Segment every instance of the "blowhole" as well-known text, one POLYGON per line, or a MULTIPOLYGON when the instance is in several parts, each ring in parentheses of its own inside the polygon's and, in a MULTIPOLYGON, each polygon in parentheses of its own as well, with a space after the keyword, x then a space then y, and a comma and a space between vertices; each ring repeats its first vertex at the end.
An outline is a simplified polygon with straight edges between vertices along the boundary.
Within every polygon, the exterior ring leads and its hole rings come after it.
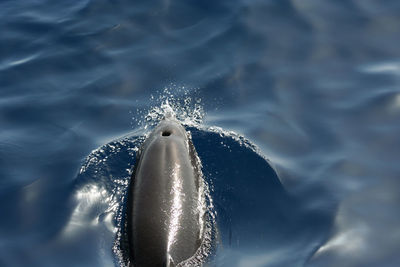
POLYGON ((171 132, 169 131, 163 131, 162 134, 162 136, 170 136, 171 134, 171 132))

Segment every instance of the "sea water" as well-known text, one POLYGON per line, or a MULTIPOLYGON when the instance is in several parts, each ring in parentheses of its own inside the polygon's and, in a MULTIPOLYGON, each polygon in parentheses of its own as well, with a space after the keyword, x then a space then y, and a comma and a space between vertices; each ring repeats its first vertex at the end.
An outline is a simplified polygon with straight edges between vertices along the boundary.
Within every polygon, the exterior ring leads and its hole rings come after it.
POLYGON ((204 178, 209 187, 209 213, 213 220, 213 249, 207 252, 205 263, 209 266, 398 266, 400 244, 398 207, 400 203, 400 138, 400 51, 399 47, 400 5, 397 1, 317 1, 313 0, 251 1, 152 1, 100 0, 64 1, 28 0, 26 1, 0 1, 0 266, 122 266, 126 263, 121 246, 124 202, 136 153, 145 137, 163 116, 173 112, 191 134, 203 167, 204 178))

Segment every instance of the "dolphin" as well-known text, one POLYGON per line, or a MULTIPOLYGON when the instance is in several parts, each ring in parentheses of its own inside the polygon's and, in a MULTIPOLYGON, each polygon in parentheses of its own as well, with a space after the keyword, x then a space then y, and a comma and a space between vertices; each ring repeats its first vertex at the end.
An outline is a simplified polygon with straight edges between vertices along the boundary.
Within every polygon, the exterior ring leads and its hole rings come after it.
POLYGON ((129 248, 129 256, 132 265, 140 267, 165 266, 175 266, 192 258, 201 245, 204 227, 204 203, 202 199, 202 178, 200 162, 195 149, 191 141, 190 135, 175 118, 166 118, 161 121, 147 138, 139 151, 137 163, 133 171, 128 195, 127 216, 127 229, 129 248))

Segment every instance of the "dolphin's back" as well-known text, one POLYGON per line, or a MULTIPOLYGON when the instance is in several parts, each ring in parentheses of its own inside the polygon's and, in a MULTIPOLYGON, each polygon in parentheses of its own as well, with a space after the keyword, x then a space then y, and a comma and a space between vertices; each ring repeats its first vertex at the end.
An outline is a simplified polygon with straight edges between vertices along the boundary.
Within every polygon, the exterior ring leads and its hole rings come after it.
POLYGON ((195 162, 193 153, 194 149, 188 139, 183 127, 179 125, 165 123, 158 126, 145 142, 133 177, 133 184, 130 189, 130 198, 131 204, 128 209, 128 232, 130 239, 130 252, 135 266, 170 266, 175 265, 193 256, 201 244, 200 218, 201 215, 198 166, 194 166, 195 162), (167 127, 169 135, 163 137, 162 132, 167 127))

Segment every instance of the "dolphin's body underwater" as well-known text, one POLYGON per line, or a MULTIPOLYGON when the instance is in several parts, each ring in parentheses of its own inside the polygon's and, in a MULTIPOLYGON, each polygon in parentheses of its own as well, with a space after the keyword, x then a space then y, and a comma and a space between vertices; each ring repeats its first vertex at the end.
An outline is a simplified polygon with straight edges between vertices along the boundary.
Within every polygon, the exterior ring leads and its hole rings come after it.
POLYGON ((181 124, 174 119, 163 119, 145 141, 139 154, 137 163, 134 170, 129 191, 127 214, 127 230, 129 245, 129 252, 132 264, 139 267, 146 266, 174 266, 187 260, 193 256, 201 245, 204 225, 203 219, 204 213, 202 178, 199 159, 187 132, 181 124))

